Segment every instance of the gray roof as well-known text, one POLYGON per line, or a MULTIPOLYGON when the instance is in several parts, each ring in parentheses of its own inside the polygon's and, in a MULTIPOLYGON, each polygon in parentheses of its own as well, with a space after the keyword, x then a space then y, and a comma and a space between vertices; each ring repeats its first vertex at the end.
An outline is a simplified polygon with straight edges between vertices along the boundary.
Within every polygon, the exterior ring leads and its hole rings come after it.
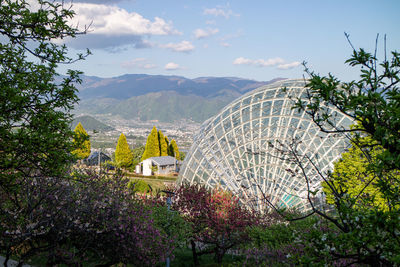
MULTIPOLYGON (((98 164, 99 152, 97 151, 94 152, 93 151, 87 159, 85 159, 86 164, 91 165, 96 165, 98 164)), ((111 161, 111 158, 107 155, 105 153, 101 152, 100 156, 100 160, 102 163, 106 161, 111 161)))
POLYGON ((157 165, 161 166, 168 165, 172 165, 178 162, 176 160, 174 157, 170 156, 161 156, 159 157, 153 157, 149 158, 152 159, 157 165))

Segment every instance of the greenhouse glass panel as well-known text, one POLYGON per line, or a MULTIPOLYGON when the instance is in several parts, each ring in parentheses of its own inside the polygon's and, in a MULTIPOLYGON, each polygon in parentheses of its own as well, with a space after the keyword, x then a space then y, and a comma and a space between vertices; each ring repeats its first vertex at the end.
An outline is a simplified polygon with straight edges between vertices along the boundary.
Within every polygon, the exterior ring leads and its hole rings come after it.
MULTIPOLYGON (((297 98, 305 95, 304 80, 284 80, 258 88, 233 101, 229 104, 218 114, 206 121, 194 137, 194 142, 188 153, 179 175, 178 182, 200 183, 209 187, 220 186, 240 197, 240 203, 262 210, 267 210, 271 208, 267 201, 260 199, 261 193, 270 196, 269 202, 277 206, 296 208, 300 211, 310 210, 310 205, 305 197, 307 188, 304 177, 300 175, 294 175, 289 171, 298 168, 284 160, 276 149, 279 144, 288 145, 295 140, 301 141, 297 147, 299 154, 310 155, 320 169, 325 172, 332 170, 333 164, 349 146, 347 139, 337 135, 323 134, 304 112, 299 112, 291 108, 293 101, 290 97, 297 98), (287 91, 282 91, 282 87, 286 87, 287 91)), ((310 188, 321 188, 321 177, 312 168, 312 164, 308 163, 304 167, 311 181, 310 188)), ((348 127, 353 121, 334 110, 329 110, 335 115, 334 119, 338 127, 348 127)), ((317 198, 320 204, 322 196, 317 194, 317 198)))

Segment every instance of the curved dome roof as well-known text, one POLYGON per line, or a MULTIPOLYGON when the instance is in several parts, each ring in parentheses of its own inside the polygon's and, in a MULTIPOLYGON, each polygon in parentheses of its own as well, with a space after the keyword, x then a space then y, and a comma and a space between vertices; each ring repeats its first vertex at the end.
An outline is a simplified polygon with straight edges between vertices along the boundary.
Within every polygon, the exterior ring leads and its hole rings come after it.
MULTIPOLYGON (((263 199, 263 192, 276 207, 283 207, 296 208, 302 212, 310 208, 307 199, 307 185, 303 175, 296 175, 290 170, 295 170, 296 166, 281 157, 274 147, 280 143, 289 143, 295 139, 299 141, 297 148, 299 152, 310 157, 324 174, 333 168, 333 162, 337 160, 348 144, 344 138, 323 133, 319 129, 305 113, 292 109, 293 101, 290 97, 300 97, 306 92, 304 86, 306 82, 302 79, 280 81, 254 90, 237 99, 222 109, 220 113, 203 123, 199 131, 194 137, 194 142, 185 160, 180 172, 178 182, 200 183, 212 188, 216 186, 221 186, 239 196, 242 203, 262 210, 268 207, 263 199)), ((310 164, 305 163, 307 176, 310 181, 310 188, 315 189, 320 187, 321 178, 315 173, 310 164)), ((339 113, 331 110, 337 126, 348 126, 352 121, 339 113)))

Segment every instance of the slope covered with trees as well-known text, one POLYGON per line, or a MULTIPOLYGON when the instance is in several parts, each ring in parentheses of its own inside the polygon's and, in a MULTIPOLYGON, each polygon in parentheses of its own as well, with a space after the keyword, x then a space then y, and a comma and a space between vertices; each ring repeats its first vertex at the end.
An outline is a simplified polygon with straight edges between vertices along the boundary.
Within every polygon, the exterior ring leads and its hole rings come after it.
POLYGON ((235 78, 202 78, 191 80, 181 77, 162 76, 140 75, 126 75, 119 77, 113 78, 104 85, 100 87, 101 82, 88 84, 85 88, 80 88, 80 95, 81 99, 80 104, 76 106, 76 113, 101 114, 109 114, 118 115, 128 119, 132 119, 132 115, 136 114, 139 119, 144 121, 149 120, 158 120, 164 122, 171 122, 188 119, 198 122, 202 122, 215 114, 222 108, 236 98, 245 93, 251 90, 274 81, 264 82, 260 82, 235 78))
POLYGON ((82 115, 84 116, 75 117, 72 122, 71 127, 72 125, 72 128, 76 127, 77 124, 80 123, 84 126, 86 130, 90 131, 101 132, 105 132, 113 130, 113 127, 110 126, 96 119, 91 116, 87 115, 82 115))

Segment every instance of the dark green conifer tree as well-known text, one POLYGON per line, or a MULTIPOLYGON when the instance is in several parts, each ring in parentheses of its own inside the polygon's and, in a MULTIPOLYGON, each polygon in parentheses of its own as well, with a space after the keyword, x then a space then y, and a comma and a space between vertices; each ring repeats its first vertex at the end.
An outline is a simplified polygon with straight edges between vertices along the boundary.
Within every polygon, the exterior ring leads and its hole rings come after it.
POLYGON ((127 140, 124 134, 122 132, 120 136, 121 137, 119 137, 115 153, 115 160, 118 166, 121 167, 125 168, 130 166, 133 162, 133 154, 127 142, 127 140))
POLYGON ((160 156, 160 148, 158 136, 158 132, 155 126, 154 126, 149 136, 148 136, 145 148, 145 150, 142 157, 142 161, 146 159, 151 157, 155 157, 160 156))

